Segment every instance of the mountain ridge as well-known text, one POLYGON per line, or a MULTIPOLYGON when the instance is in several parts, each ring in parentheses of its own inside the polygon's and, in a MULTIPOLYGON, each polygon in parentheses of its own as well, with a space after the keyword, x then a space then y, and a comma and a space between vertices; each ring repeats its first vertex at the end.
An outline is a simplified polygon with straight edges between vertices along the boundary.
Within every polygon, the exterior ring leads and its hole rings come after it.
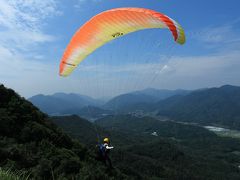
POLYGON ((165 116, 169 117, 175 120, 182 121, 199 123, 208 124, 216 124, 225 126, 236 129, 240 129, 240 87, 236 86, 227 85, 217 88, 210 88, 203 90, 199 91, 195 91, 185 96, 181 96, 177 98, 171 97, 167 99, 158 102, 155 107, 158 109, 158 115, 165 116))

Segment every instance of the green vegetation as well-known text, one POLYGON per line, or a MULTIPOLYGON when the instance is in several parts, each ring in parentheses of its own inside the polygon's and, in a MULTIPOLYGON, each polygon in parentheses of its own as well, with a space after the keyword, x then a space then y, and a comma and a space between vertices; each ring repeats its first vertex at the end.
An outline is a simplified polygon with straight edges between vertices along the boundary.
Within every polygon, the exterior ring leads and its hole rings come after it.
POLYGON ((48 120, 48 117, 42 113, 29 102, 20 97, 12 89, 7 89, 1 84, 0 89, 0 167, 6 169, 10 169, 14 171, 23 171, 30 174, 30 178, 37 179, 108 179, 113 178, 118 179, 122 179, 127 176, 116 169, 112 172, 107 170, 105 166, 102 163, 95 160, 95 154, 91 152, 85 147, 77 141, 73 140, 59 128, 48 120))
POLYGON ((206 125, 216 125, 226 127, 233 129, 240 129, 240 87, 226 85, 219 88, 211 88, 209 89, 196 91, 184 96, 171 97, 159 102, 156 106, 159 111, 158 115, 170 117, 172 119, 179 121, 200 123, 206 125))
POLYGON ((120 115, 118 116, 109 116, 99 120, 94 125, 76 116, 61 117, 58 121, 58 117, 54 117, 54 122, 60 125, 64 129, 70 132, 76 132, 75 137, 78 137, 80 141, 84 140, 82 137, 86 134, 92 142, 96 142, 96 128, 100 137, 110 137, 112 144, 115 148, 112 152, 112 160, 115 167, 126 174, 136 179, 205 179, 236 179, 240 178, 238 165, 240 164, 240 141, 230 138, 223 138, 218 136, 204 128, 167 121, 163 122, 149 117, 138 118, 130 115, 120 115), (88 128, 84 129, 85 122, 88 128), (156 135, 150 135, 155 131, 156 135), (91 128, 95 132, 90 132, 91 128))
POLYGON ((83 143, 89 146, 90 145, 92 146, 96 144, 97 142, 97 138, 96 133, 97 135, 96 127, 90 122, 77 116, 78 115, 73 115, 69 116, 64 116, 50 117, 50 120, 57 124, 58 126, 63 128, 65 132, 72 136, 74 138, 76 138, 83 143))
POLYGON ((112 136, 112 140, 117 147, 122 147, 113 153, 114 161, 117 167, 127 174, 135 173, 140 177, 164 177, 168 179, 236 179, 240 178, 238 165, 240 164, 240 141, 236 139, 219 137, 212 132, 200 127, 191 125, 186 125, 167 121, 163 122, 147 117, 139 118, 128 115, 122 116, 110 116, 96 122, 100 127, 126 133, 126 137, 131 137, 129 141, 125 141, 125 146, 118 144, 119 139, 115 141, 116 137, 112 136), (124 171, 124 165, 128 164, 128 168, 124 171), (156 132, 158 136, 151 135, 152 132, 156 132))
POLYGON ((26 174, 26 173, 19 171, 12 171, 11 169, 5 170, 4 171, 1 167, 0 169, 0 179, 3 180, 27 180, 29 179, 29 175, 26 174))
POLYGON ((0 166, 4 169, 12 169, 8 171, 1 170, 1 174, 10 177, 24 178, 27 177, 34 179, 141 179, 201 179, 205 180, 210 179, 240 179, 240 140, 227 137, 219 137, 213 132, 198 126, 179 123, 168 121, 162 121, 149 117, 143 117, 141 118, 130 115, 123 115, 107 116, 93 123, 83 119, 75 115, 62 117, 49 117, 41 112, 29 102, 18 96, 13 90, 0 86, 0 166), (101 162, 95 159, 96 155, 96 150, 95 146, 99 139, 97 138, 110 137, 113 146, 115 147, 111 154, 114 170, 110 170, 101 162), (72 137, 79 139, 74 141, 72 137))

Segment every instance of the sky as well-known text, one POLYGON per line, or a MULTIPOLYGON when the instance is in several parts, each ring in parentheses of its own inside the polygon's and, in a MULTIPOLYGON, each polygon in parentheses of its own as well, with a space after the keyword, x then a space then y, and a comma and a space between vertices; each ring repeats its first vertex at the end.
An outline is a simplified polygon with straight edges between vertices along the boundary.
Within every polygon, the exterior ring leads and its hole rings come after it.
POLYGON ((64 0, 0 0, 0 82, 6 86, 13 89, 22 96, 28 98, 37 94, 52 94, 58 92, 85 94, 96 98, 109 97, 128 92, 147 88, 168 89, 194 89, 210 87, 216 87, 228 84, 240 86, 240 14, 239 10, 240 0, 180 0, 64 0), (113 41, 98 49, 83 61, 69 77, 59 77, 59 64, 64 51, 74 33, 93 16, 106 10, 120 7, 138 7, 151 9, 165 14, 178 22, 184 28, 187 42, 183 45, 178 45, 173 41, 171 33, 166 29, 150 29, 129 34, 113 41))

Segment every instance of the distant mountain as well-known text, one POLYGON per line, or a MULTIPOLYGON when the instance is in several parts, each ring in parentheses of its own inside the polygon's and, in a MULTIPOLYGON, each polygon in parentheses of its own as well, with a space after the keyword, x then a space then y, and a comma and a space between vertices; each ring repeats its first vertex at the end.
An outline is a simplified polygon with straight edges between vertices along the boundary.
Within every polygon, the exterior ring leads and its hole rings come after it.
POLYGON ((169 97, 176 95, 185 95, 191 92, 190 90, 186 90, 180 89, 174 90, 160 89, 148 88, 140 91, 136 91, 132 93, 135 94, 142 94, 154 97, 157 101, 168 98, 169 97))
POLYGON ((37 95, 30 98, 28 100, 34 104, 36 106, 42 111, 48 114, 53 115, 58 115, 66 113, 67 114, 71 114, 67 112, 67 110, 80 109, 84 107, 85 106, 90 106, 88 105, 95 106, 101 105, 101 102, 90 97, 72 93, 70 94, 60 93, 56 93, 52 95, 37 95))
POLYGON ((132 110, 133 109, 135 109, 134 106, 138 106, 140 104, 151 104, 163 99, 176 95, 185 95, 189 93, 191 91, 185 90, 160 90, 151 88, 140 91, 137 91, 125 94, 120 95, 115 97, 109 101, 104 105, 104 108, 122 112, 128 112, 132 110))
POLYGON ((50 114, 57 114, 62 111, 66 109, 67 108, 74 108, 74 104, 70 102, 51 96, 41 95, 37 95, 27 99, 31 102, 42 111, 45 113, 50 114))
POLYGON ((156 114, 159 116, 165 116, 174 120, 178 121, 198 123, 212 125, 216 124, 218 125, 235 129, 240 129, 240 87, 228 85, 226 85, 219 88, 210 88, 200 89, 192 91, 178 90, 172 92, 165 90, 146 89, 146 90, 134 92, 129 94, 125 94, 117 97, 113 99, 106 104, 106 108, 115 107, 115 111, 119 113, 130 113, 139 116, 145 116, 151 114, 153 115, 156 114), (156 102, 159 98, 167 97, 169 94, 169 97, 156 102), (157 93, 160 91, 167 96, 161 96, 161 93, 157 93), (157 98, 157 94, 159 97, 157 98))
POLYGON ((42 111, 50 115, 65 115, 76 114, 89 119, 94 119, 101 118, 105 114, 112 114, 113 112, 116 113, 125 113, 136 109, 139 104, 144 107, 146 103, 151 104, 174 95, 179 94, 184 95, 190 92, 186 90, 159 90, 151 88, 140 91, 137 91, 126 94, 119 95, 111 99, 104 105, 104 100, 98 99, 94 99, 88 96, 81 95, 73 93, 68 94, 64 93, 56 93, 52 95, 44 95, 40 94, 27 99, 31 102, 36 106, 42 111), (89 108, 91 111, 90 113, 89 108))
POLYGON ((164 100, 158 102, 155 108, 158 109, 158 115, 162 116, 166 116, 176 120, 188 122, 193 122, 207 124, 216 124, 229 127, 234 128, 240 129, 240 87, 234 86, 226 85, 219 88, 212 88, 195 91, 187 95, 183 96, 174 96, 164 100))
POLYGON ((97 106, 102 104, 103 102, 99 100, 97 100, 85 95, 83 95, 72 93, 68 94, 64 93, 56 93, 51 96, 67 101, 79 106, 93 105, 97 106))
POLYGON ((76 114, 89 120, 95 120, 110 114, 126 114, 130 113, 135 114, 138 116, 145 116, 151 114, 156 114, 159 116, 165 116, 174 120, 178 121, 191 122, 205 124, 215 124, 231 128, 240 129, 240 87, 234 86, 226 85, 219 88, 211 88, 195 90, 196 91, 178 90, 173 91, 167 90, 146 89, 141 91, 137 91, 115 97, 109 101, 103 106, 99 107, 90 104, 99 104, 93 99, 89 97, 72 94, 59 93, 49 96, 40 95, 30 98, 30 101, 46 113, 59 115, 76 114))
POLYGON ((124 94, 116 97, 107 102, 104 106, 104 108, 116 111, 123 111, 128 109, 128 105, 129 106, 139 103, 151 103, 156 102, 156 99, 153 97, 148 95, 142 94, 134 94, 128 93, 130 94, 124 94))

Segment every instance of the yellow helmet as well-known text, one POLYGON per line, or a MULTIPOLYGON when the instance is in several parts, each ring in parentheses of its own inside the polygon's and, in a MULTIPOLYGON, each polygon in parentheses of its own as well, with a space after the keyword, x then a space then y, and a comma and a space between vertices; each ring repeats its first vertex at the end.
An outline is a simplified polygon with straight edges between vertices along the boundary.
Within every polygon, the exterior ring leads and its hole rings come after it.
POLYGON ((109 138, 104 138, 103 142, 105 143, 109 143, 109 138))

